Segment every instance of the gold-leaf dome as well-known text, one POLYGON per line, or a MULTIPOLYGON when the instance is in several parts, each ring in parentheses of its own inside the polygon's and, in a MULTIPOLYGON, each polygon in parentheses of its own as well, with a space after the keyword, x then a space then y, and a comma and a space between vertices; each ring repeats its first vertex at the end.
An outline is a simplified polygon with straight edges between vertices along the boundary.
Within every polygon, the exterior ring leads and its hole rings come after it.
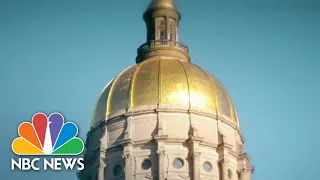
POLYGON ((162 105, 170 109, 170 107, 177 107, 188 110, 200 109, 207 112, 211 112, 221 118, 228 119, 233 123, 238 124, 237 116, 227 92, 220 82, 210 74, 199 67, 191 63, 183 61, 171 59, 153 59, 131 66, 124 70, 104 88, 97 102, 94 112, 92 126, 94 126, 99 122, 140 108, 145 107, 154 107, 154 109, 162 105))

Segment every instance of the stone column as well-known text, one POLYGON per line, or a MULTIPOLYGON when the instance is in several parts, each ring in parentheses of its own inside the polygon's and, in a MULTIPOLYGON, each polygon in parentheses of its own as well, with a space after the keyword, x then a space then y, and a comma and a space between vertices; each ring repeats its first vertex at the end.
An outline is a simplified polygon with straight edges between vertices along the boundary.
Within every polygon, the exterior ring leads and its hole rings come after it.
POLYGON ((132 162, 131 160, 132 158, 130 154, 124 154, 123 157, 125 161, 125 169, 124 167, 125 175, 125 180, 132 180, 133 178, 132 169, 132 165, 131 161, 132 162))
MULTIPOLYGON (((200 154, 201 156, 200 149, 200 144, 203 139, 203 137, 194 136, 190 136, 189 138, 190 150, 191 155, 193 159, 191 160, 193 161, 192 164, 193 165, 192 169, 193 173, 192 172, 193 176, 192 180, 200 180, 200 154)), ((193 123, 193 134, 198 135, 197 130, 193 123)), ((190 119, 191 121, 191 118, 190 119)))
POLYGON ((104 173, 104 172, 106 165, 102 162, 99 163, 98 174, 98 180, 105 180, 104 173))
POLYGON ((252 180, 252 174, 254 169, 252 168, 248 169, 246 169, 245 174, 245 178, 247 178, 243 180, 252 180))
POLYGON ((165 174, 164 163, 165 151, 164 150, 156 152, 158 153, 158 180, 165 180, 165 174))
POLYGON ((165 145, 166 139, 169 137, 165 134, 166 132, 166 126, 164 126, 163 118, 164 118, 161 112, 157 112, 158 124, 157 135, 156 135, 153 137, 154 139, 157 143, 158 164, 158 180, 165 180, 166 177, 165 164, 164 160, 165 156, 165 145))
POLYGON ((123 153, 122 157, 124 158, 125 162, 124 170, 125 174, 125 180, 131 180, 133 178, 132 163, 132 158, 133 144, 131 139, 125 139, 120 142, 123 146, 123 153))
POLYGON ((193 180, 200 180, 200 157, 201 153, 199 152, 194 152, 193 154, 192 152, 193 162, 193 180))
MULTIPOLYGON (((104 160, 106 156, 106 152, 101 149, 100 150, 99 159, 98 170, 98 174, 97 176, 98 180, 103 180, 107 177, 104 177, 104 173, 106 165, 106 162, 104 160)), ((101 146, 101 143, 100 144, 101 146)))
POLYGON ((228 160, 224 159, 220 161, 221 165, 221 170, 222 174, 221 172, 222 178, 220 179, 224 180, 228 180, 229 179, 228 176, 228 160))
POLYGON ((250 180, 253 178, 251 177, 253 172, 253 168, 243 168, 245 169, 241 169, 239 172, 240 178, 239 180, 250 180))
POLYGON ((240 171, 239 169, 239 177, 240 175, 239 180, 246 180, 245 177, 245 169, 241 169, 240 171))
POLYGON ((169 37, 170 31, 170 27, 169 29, 170 24, 170 20, 169 16, 166 16, 165 19, 166 24, 165 25, 166 36, 165 39, 169 40, 170 36, 169 37))

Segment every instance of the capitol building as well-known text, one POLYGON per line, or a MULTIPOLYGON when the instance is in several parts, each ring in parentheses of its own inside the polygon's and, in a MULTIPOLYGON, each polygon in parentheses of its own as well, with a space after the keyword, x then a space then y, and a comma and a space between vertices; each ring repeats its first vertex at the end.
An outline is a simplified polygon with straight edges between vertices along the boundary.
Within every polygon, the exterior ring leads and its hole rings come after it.
POLYGON ((223 85, 212 75, 193 63, 189 55, 188 47, 179 41, 179 23, 181 16, 172 0, 152 0, 143 15, 147 30, 146 42, 139 47, 137 51, 136 64, 123 70, 105 86, 98 98, 94 111, 91 128, 87 135, 84 157, 85 169, 77 174, 80 180, 250 180, 254 169, 250 163, 250 158, 244 151, 244 138, 240 130, 239 120, 231 99, 223 85))

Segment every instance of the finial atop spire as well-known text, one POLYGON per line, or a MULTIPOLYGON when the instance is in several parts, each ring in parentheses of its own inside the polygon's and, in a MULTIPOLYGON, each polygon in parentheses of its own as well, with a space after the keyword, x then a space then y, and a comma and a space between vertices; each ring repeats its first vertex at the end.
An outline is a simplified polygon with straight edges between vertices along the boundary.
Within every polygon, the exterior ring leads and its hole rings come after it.
POLYGON ((160 7, 165 8, 163 7, 167 8, 176 9, 176 8, 172 0, 152 0, 152 1, 148 7, 148 9, 158 8, 160 7))
MULTIPOLYGON (((144 15, 144 17, 145 21, 147 17, 150 12, 154 12, 160 9, 167 9, 167 10, 172 12, 168 14, 172 14, 173 11, 175 13, 178 18, 179 21, 181 17, 180 14, 172 0, 152 0, 145 12, 144 15)), ((166 13, 168 13, 167 11, 166 13)))
POLYGON ((159 59, 172 59, 190 62, 190 58, 188 52, 188 47, 184 45, 178 41, 178 25, 181 18, 180 14, 174 4, 172 0, 152 0, 152 1, 145 12, 143 16, 147 26, 147 42, 138 48, 138 55, 135 62, 139 63, 146 60, 155 58, 159 59))

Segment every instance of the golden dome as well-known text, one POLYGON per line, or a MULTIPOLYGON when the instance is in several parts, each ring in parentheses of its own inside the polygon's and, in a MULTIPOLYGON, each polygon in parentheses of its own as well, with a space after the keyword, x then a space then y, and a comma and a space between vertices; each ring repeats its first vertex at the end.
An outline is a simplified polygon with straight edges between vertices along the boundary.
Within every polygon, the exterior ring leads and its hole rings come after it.
POLYGON ((115 116, 123 114, 132 109, 145 106, 163 105, 167 105, 183 107, 187 109, 201 109, 207 112, 212 112, 218 116, 230 119, 236 124, 238 123, 237 116, 228 94, 219 81, 210 74, 194 64, 188 62, 170 59, 155 59, 144 61, 141 63, 131 66, 124 70, 104 88, 97 102, 94 112, 92 126, 94 126, 99 122, 115 116))

